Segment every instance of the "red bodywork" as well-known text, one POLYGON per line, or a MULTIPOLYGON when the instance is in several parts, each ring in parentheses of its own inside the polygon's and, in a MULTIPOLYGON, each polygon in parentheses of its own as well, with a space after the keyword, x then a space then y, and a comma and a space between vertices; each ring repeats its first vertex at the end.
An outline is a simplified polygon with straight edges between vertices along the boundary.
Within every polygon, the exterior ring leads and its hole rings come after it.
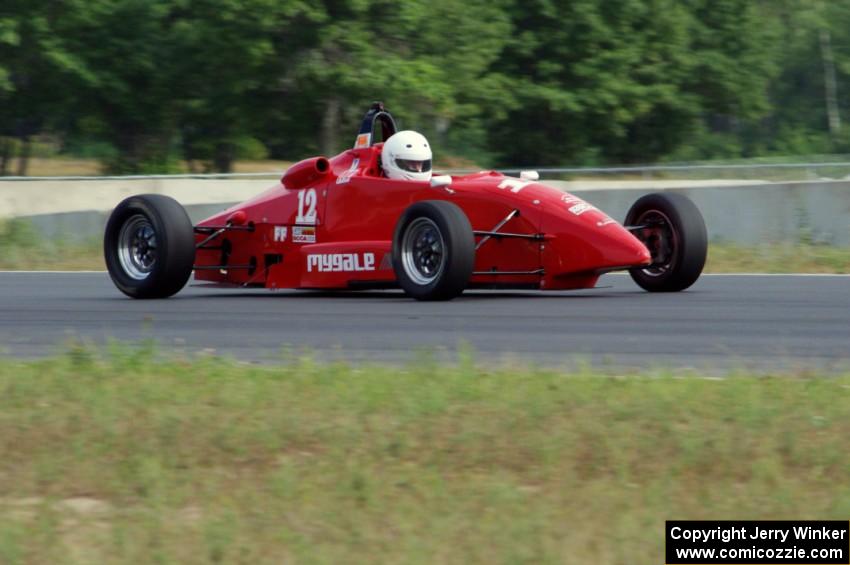
MULTIPOLYGON (((392 241, 397 221, 408 206, 422 200, 443 200, 455 203, 464 211, 475 231, 490 232, 514 211, 519 212, 497 231, 532 236, 536 238, 491 237, 478 248, 470 287, 517 287, 553 290, 592 288, 603 273, 652 263, 647 247, 616 221, 579 198, 539 182, 516 179, 491 171, 452 178, 450 186, 432 187, 430 183, 392 180, 382 177, 379 162, 382 144, 347 151, 330 160, 316 157, 290 167, 280 183, 256 197, 205 220, 196 227, 196 243, 209 239, 212 228, 233 226, 197 249, 195 276, 197 280, 272 288, 346 289, 390 286, 397 280, 392 265, 392 241)), ((479 244, 485 236, 476 234, 479 244)))

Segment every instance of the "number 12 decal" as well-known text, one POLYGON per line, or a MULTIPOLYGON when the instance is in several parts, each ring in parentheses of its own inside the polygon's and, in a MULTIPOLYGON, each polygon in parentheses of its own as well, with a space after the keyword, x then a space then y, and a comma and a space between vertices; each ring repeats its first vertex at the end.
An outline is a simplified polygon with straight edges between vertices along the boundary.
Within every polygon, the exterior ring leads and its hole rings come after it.
POLYGON ((295 223, 300 224, 316 225, 317 194, 315 189, 309 189, 298 191, 298 214, 295 223))

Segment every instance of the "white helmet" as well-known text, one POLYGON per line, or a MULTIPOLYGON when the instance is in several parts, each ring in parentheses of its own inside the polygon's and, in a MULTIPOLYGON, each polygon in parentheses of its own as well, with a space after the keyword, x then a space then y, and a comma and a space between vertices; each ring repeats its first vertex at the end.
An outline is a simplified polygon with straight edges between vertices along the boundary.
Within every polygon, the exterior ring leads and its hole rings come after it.
POLYGON ((391 136, 384 144, 381 157, 383 170, 388 178, 401 180, 430 181, 432 174, 432 152, 426 137, 414 131, 401 131, 391 136))

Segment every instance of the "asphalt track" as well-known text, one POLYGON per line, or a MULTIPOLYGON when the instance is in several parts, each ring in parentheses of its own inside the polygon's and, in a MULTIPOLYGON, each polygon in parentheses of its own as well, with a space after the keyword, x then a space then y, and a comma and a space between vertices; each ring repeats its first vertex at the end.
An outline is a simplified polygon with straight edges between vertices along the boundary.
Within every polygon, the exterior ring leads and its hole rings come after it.
POLYGON ((132 301, 116 291, 106 273, 40 273, 0 272, 0 354, 31 359, 57 353, 73 339, 97 343, 155 338, 163 351, 175 349, 188 355, 210 351, 247 361, 268 362, 305 351, 325 360, 407 362, 429 354, 451 362, 460 346, 470 344, 478 361, 560 366, 587 363, 615 368, 650 367, 738 368, 792 371, 814 369, 842 370, 850 368, 850 276, 703 276, 691 290, 675 294, 650 294, 639 289, 627 275, 611 275, 601 278, 599 289, 569 292, 470 292, 449 303, 418 303, 397 292, 332 293, 309 291, 276 291, 188 287, 174 298, 155 301, 132 301))

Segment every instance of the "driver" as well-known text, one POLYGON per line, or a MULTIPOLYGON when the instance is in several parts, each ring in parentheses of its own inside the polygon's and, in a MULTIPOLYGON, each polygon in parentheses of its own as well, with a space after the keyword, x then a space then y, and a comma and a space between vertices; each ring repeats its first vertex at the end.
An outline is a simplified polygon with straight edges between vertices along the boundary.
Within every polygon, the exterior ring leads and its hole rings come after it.
POLYGON ((429 182, 432 176, 432 152, 426 137, 416 132, 407 130, 396 133, 389 138, 384 144, 381 155, 382 167, 387 179, 422 181, 429 182))

